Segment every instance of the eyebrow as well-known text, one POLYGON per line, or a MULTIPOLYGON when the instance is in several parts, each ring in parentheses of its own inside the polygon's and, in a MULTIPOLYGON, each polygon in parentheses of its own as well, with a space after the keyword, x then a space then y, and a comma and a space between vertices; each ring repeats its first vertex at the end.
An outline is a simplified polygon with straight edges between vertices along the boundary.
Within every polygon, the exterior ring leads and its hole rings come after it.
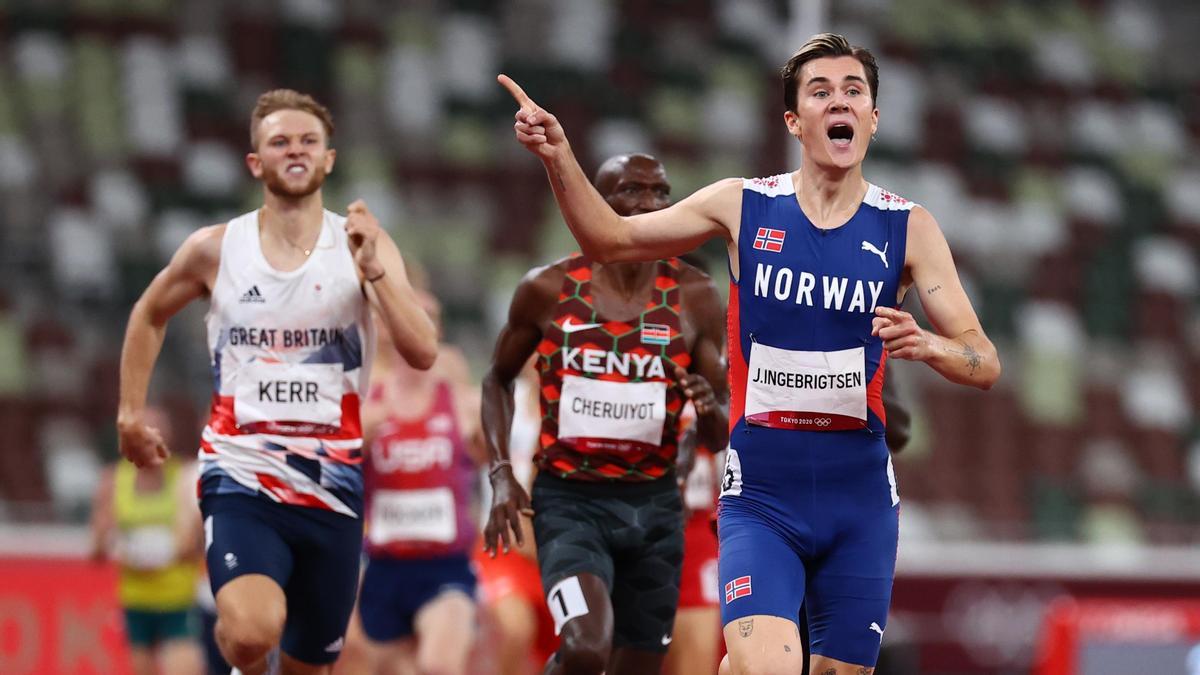
MULTIPOLYGON (((830 79, 822 76, 818 76, 810 79, 805 85, 806 87, 815 83, 826 84, 830 83, 830 79)), ((864 79, 856 75, 849 75, 843 78, 843 82, 850 81, 854 81, 866 85, 866 83, 864 79)))

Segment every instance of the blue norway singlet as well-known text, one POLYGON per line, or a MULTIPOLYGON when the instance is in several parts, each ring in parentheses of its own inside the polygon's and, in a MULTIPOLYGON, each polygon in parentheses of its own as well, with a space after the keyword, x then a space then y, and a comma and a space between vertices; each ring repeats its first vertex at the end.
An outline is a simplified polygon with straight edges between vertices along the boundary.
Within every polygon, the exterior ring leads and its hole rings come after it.
MULTIPOLYGON (((789 174, 744 180, 741 225, 737 249, 739 277, 731 286, 728 312, 731 397, 731 445, 743 463, 748 457, 764 471, 745 476, 738 465, 727 471, 723 493, 738 494, 746 482, 769 481, 775 468, 786 469, 789 448, 829 439, 846 444, 847 453, 864 444, 882 445, 886 421, 881 396, 886 356, 879 338, 870 336, 876 306, 895 307, 905 258, 907 221, 914 204, 871 184, 857 212, 842 226, 827 230, 816 228, 801 212, 789 174)), ((773 475, 786 483, 787 475, 773 475)))
POLYGON ((723 624, 748 616, 767 615, 795 621, 802 602, 807 610, 811 652, 853 664, 873 666, 886 628, 896 556, 899 499, 884 434, 886 419, 881 397, 886 357, 880 338, 870 336, 875 307, 895 307, 904 263, 908 217, 914 204, 870 184, 858 211, 840 228, 818 230, 801 211, 789 173, 769 178, 745 180, 737 255, 739 278, 731 284, 728 319, 731 402, 731 429, 719 509, 719 569, 723 624))

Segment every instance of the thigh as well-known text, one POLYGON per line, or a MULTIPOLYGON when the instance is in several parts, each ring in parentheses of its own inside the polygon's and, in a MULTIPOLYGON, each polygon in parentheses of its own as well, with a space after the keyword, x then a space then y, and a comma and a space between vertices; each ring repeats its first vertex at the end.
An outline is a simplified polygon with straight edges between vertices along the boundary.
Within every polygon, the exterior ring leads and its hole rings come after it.
POLYGON ((384 558, 371 558, 364 569, 359 600, 359 613, 364 634, 374 643, 384 643, 410 637, 413 633, 413 622, 418 608, 433 597, 435 590, 429 586, 416 569, 411 569, 407 561, 384 558))
POLYGON ((861 519, 857 528, 847 532, 810 572, 805 600, 812 654, 851 664, 872 667, 876 662, 886 626, 894 576, 897 540, 897 516, 892 512, 861 519))
POLYGON ((794 621, 776 616, 750 615, 727 623, 723 630, 731 666, 734 673, 758 672, 787 673, 801 673, 803 669, 804 655, 798 630, 794 621))
POLYGON ((448 673, 465 673, 467 659, 475 638, 475 605, 471 596, 461 590, 451 589, 443 592, 419 610, 415 622, 418 648, 417 663, 428 672, 440 664, 444 665, 448 673))
POLYGON ((244 575, 262 575, 270 578, 280 587, 286 587, 293 569, 294 553, 272 510, 279 507, 260 498, 240 495, 218 495, 204 498, 201 503, 204 521, 207 568, 214 597, 229 582, 244 575))
POLYGON ((362 535, 362 521, 330 512, 314 512, 313 508, 295 513, 298 552, 292 576, 286 588, 287 596, 288 618, 281 643, 282 651, 296 661, 314 665, 331 664, 337 659, 344 644, 344 637, 358 589, 362 535))
POLYGON ((724 503, 719 515, 720 543, 718 566, 722 626, 727 626, 740 619, 756 615, 775 616, 786 620, 793 626, 805 593, 806 575, 804 563, 790 541, 759 515, 724 503))
POLYGON ((676 608, 679 600, 679 587, 684 548, 680 494, 674 489, 667 492, 636 500, 636 510, 629 516, 629 521, 636 524, 632 533, 640 541, 640 545, 620 550, 612 588, 612 600, 614 616, 614 647, 665 655, 670 643, 676 608))
POLYGON ((587 502, 586 498, 557 491, 541 490, 535 485, 533 497, 534 518, 533 527, 538 553, 538 564, 543 588, 549 596, 552 587, 562 579, 582 573, 588 573, 597 577, 610 588, 613 581, 613 561, 605 528, 587 502))
POLYGON ((125 608, 124 612, 125 626, 127 639, 132 647, 150 649, 155 644, 155 636, 154 613, 140 610, 125 608))

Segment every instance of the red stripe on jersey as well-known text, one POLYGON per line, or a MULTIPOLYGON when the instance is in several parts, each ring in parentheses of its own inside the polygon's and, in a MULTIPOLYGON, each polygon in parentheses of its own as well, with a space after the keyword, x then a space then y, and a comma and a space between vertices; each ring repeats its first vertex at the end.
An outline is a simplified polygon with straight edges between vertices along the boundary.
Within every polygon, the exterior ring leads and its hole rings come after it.
POLYGON ((885 366, 888 356, 888 351, 883 348, 878 368, 872 379, 867 386, 867 407, 878 416, 886 429, 886 412, 882 398, 882 390, 884 382, 885 372, 885 366))
POLYGON ((334 509, 318 497, 314 495, 296 492, 279 478, 268 474, 256 473, 256 477, 263 488, 284 503, 333 511, 334 509))
POLYGON ((290 432, 285 429, 273 428, 272 423, 255 424, 249 429, 239 426, 236 422, 234 397, 214 395, 208 425, 215 434, 229 436, 239 436, 260 433, 266 433, 282 435, 293 435, 324 440, 353 440, 362 438, 359 396, 354 393, 343 394, 341 403, 342 413, 342 423, 340 428, 332 431, 317 431, 307 430, 303 433, 290 432))
POLYGON ((741 343, 740 315, 738 289, 737 283, 731 280, 727 311, 727 329, 730 400, 730 413, 729 417, 730 433, 732 435, 734 427, 744 414, 745 406, 746 381, 748 376, 748 366, 744 358, 741 343))

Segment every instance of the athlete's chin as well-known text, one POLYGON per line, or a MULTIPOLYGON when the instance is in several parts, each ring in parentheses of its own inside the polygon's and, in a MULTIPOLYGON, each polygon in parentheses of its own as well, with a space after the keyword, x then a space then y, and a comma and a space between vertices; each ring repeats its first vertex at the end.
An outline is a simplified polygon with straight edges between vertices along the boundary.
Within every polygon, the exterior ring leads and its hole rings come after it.
POLYGON ((283 178, 275 178, 266 180, 266 186, 271 193, 279 197, 291 199, 298 199, 310 196, 322 188, 324 176, 320 174, 316 174, 306 181, 300 182, 283 178))

